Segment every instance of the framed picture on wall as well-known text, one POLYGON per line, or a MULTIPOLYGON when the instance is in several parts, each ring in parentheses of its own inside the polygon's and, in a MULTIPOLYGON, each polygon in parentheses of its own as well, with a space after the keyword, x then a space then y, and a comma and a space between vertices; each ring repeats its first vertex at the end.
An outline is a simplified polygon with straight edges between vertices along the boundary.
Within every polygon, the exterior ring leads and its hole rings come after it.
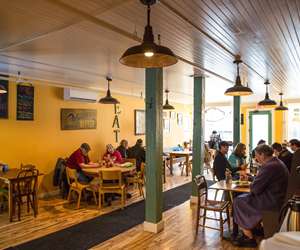
POLYGON ((170 118, 174 120, 175 118, 176 120, 176 112, 175 111, 171 111, 170 114, 170 118))
POLYGON ((177 113, 177 123, 178 127, 182 128, 183 126, 183 114, 181 113, 177 113))
POLYGON ((61 109, 61 130, 71 130, 92 129, 96 129, 97 127, 97 110, 95 109, 61 109))
POLYGON ((171 128, 170 127, 170 119, 163 119, 163 128, 165 132, 170 133, 171 128))
POLYGON ((0 80, 0 84, 1 88, 7 91, 6 93, 1 93, 0 96, 0 118, 7 119, 8 117, 8 81, 6 80, 0 80))
POLYGON ((144 135, 145 133, 145 110, 134 110, 134 134, 137 135, 144 135))

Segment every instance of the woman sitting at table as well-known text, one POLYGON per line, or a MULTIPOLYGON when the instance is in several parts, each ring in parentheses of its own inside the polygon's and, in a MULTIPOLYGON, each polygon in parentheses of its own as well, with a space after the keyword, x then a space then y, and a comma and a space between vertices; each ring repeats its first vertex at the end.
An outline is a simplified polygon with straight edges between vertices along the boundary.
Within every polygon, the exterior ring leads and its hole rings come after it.
POLYGON ((102 165, 106 166, 111 167, 116 163, 123 163, 124 161, 119 151, 115 150, 115 149, 111 144, 107 144, 109 145, 106 145, 106 152, 103 157, 103 160, 102 165))
POLYGON ((262 211, 271 210, 279 211, 283 205, 286 194, 288 179, 288 170, 280 160, 273 156, 273 149, 267 145, 259 145, 255 150, 256 159, 261 165, 260 171, 250 186, 250 193, 241 195, 235 198, 233 204, 233 214, 234 222, 240 226, 244 235, 238 239, 236 243, 240 246, 255 247, 256 243, 252 231, 254 229, 258 226, 262 219, 262 211))
POLYGON ((231 166, 231 167, 234 171, 240 167, 241 166, 245 166, 246 168, 246 145, 242 143, 238 143, 235 148, 231 155, 230 155, 228 160, 231 166))

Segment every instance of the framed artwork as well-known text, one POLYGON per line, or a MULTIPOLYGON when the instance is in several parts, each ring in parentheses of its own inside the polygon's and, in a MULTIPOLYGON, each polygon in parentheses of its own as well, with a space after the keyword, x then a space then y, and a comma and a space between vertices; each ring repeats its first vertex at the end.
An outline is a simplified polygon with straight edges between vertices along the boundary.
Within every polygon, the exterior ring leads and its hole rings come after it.
POLYGON ((170 119, 163 119, 163 128, 165 132, 170 133, 170 119))
POLYGON ((8 93, 9 95, 8 81, 6 80, 0 80, 0 84, 5 90, 6 88, 7 93, 0 94, 0 118, 7 119, 8 117, 8 93))
POLYGON ((30 121, 34 120, 34 87, 30 85, 17 85, 17 120, 25 120, 30 121))
POLYGON ((97 110, 95 109, 61 109, 61 130, 71 130, 92 129, 96 129, 97 127, 97 110))
POLYGON ((170 118, 174 120, 175 118, 176 120, 176 112, 175 111, 171 111, 170 114, 170 118))
POLYGON ((167 111, 163 111, 163 119, 169 119, 169 112, 167 111))
POLYGON ((137 135, 144 135, 145 133, 145 110, 134 110, 134 134, 137 135))
POLYGON ((177 123, 178 127, 182 128, 183 126, 183 114, 181 113, 177 113, 177 123))

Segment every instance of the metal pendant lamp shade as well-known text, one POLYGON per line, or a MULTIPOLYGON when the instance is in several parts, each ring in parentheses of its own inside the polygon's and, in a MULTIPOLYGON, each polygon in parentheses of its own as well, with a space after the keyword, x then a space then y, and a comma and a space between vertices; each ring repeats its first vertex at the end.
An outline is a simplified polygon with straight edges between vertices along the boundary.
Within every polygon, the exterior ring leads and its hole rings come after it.
POLYGON ((170 103, 169 105, 168 96, 169 90, 167 89, 165 90, 166 96, 166 101, 164 105, 163 106, 163 110, 174 110, 175 109, 174 106, 173 107, 170 103))
POLYGON ((123 64, 130 67, 141 68, 159 68, 169 66, 176 64, 178 60, 172 51, 168 48, 154 42, 154 37, 152 28, 150 24, 150 6, 156 2, 155 0, 141 0, 142 4, 147 5, 147 25, 144 32, 143 41, 140 45, 134 46, 126 50, 122 56, 119 61, 123 64))
POLYGON ((120 102, 115 98, 111 96, 110 87, 110 81, 112 81, 112 79, 107 77, 108 85, 107 93, 105 97, 100 99, 99 102, 99 103, 104 104, 119 104, 120 102))
POLYGON ((287 111, 288 109, 288 107, 284 106, 283 103, 282 99, 283 93, 279 93, 280 97, 280 102, 279 107, 278 105, 275 109, 275 111, 287 111))
POLYGON ((261 101, 257 104, 260 106, 273 106, 277 105, 276 101, 273 100, 269 98, 268 87, 268 85, 271 83, 267 80, 264 84, 266 85, 266 92, 264 100, 261 101))
POLYGON ((7 91, 1 84, 0 86, 0 94, 4 94, 8 92, 7 91))
POLYGON ((236 79, 235 84, 234 86, 227 89, 224 94, 230 96, 245 96, 253 94, 253 92, 248 86, 244 86, 242 85, 239 73, 239 65, 242 61, 240 58, 240 56, 236 56, 234 63, 237 64, 237 75, 236 79))

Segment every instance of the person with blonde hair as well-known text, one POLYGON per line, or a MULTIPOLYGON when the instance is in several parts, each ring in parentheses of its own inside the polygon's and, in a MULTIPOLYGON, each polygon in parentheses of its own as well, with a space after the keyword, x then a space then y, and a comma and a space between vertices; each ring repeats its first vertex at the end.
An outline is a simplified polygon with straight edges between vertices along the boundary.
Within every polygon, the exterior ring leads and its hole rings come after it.
POLYGON ((233 152, 232 153, 229 157, 229 159, 228 159, 230 164, 233 169, 237 169, 242 166, 246 165, 246 145, 242 143, 238 143, 235 147, 233 152))

